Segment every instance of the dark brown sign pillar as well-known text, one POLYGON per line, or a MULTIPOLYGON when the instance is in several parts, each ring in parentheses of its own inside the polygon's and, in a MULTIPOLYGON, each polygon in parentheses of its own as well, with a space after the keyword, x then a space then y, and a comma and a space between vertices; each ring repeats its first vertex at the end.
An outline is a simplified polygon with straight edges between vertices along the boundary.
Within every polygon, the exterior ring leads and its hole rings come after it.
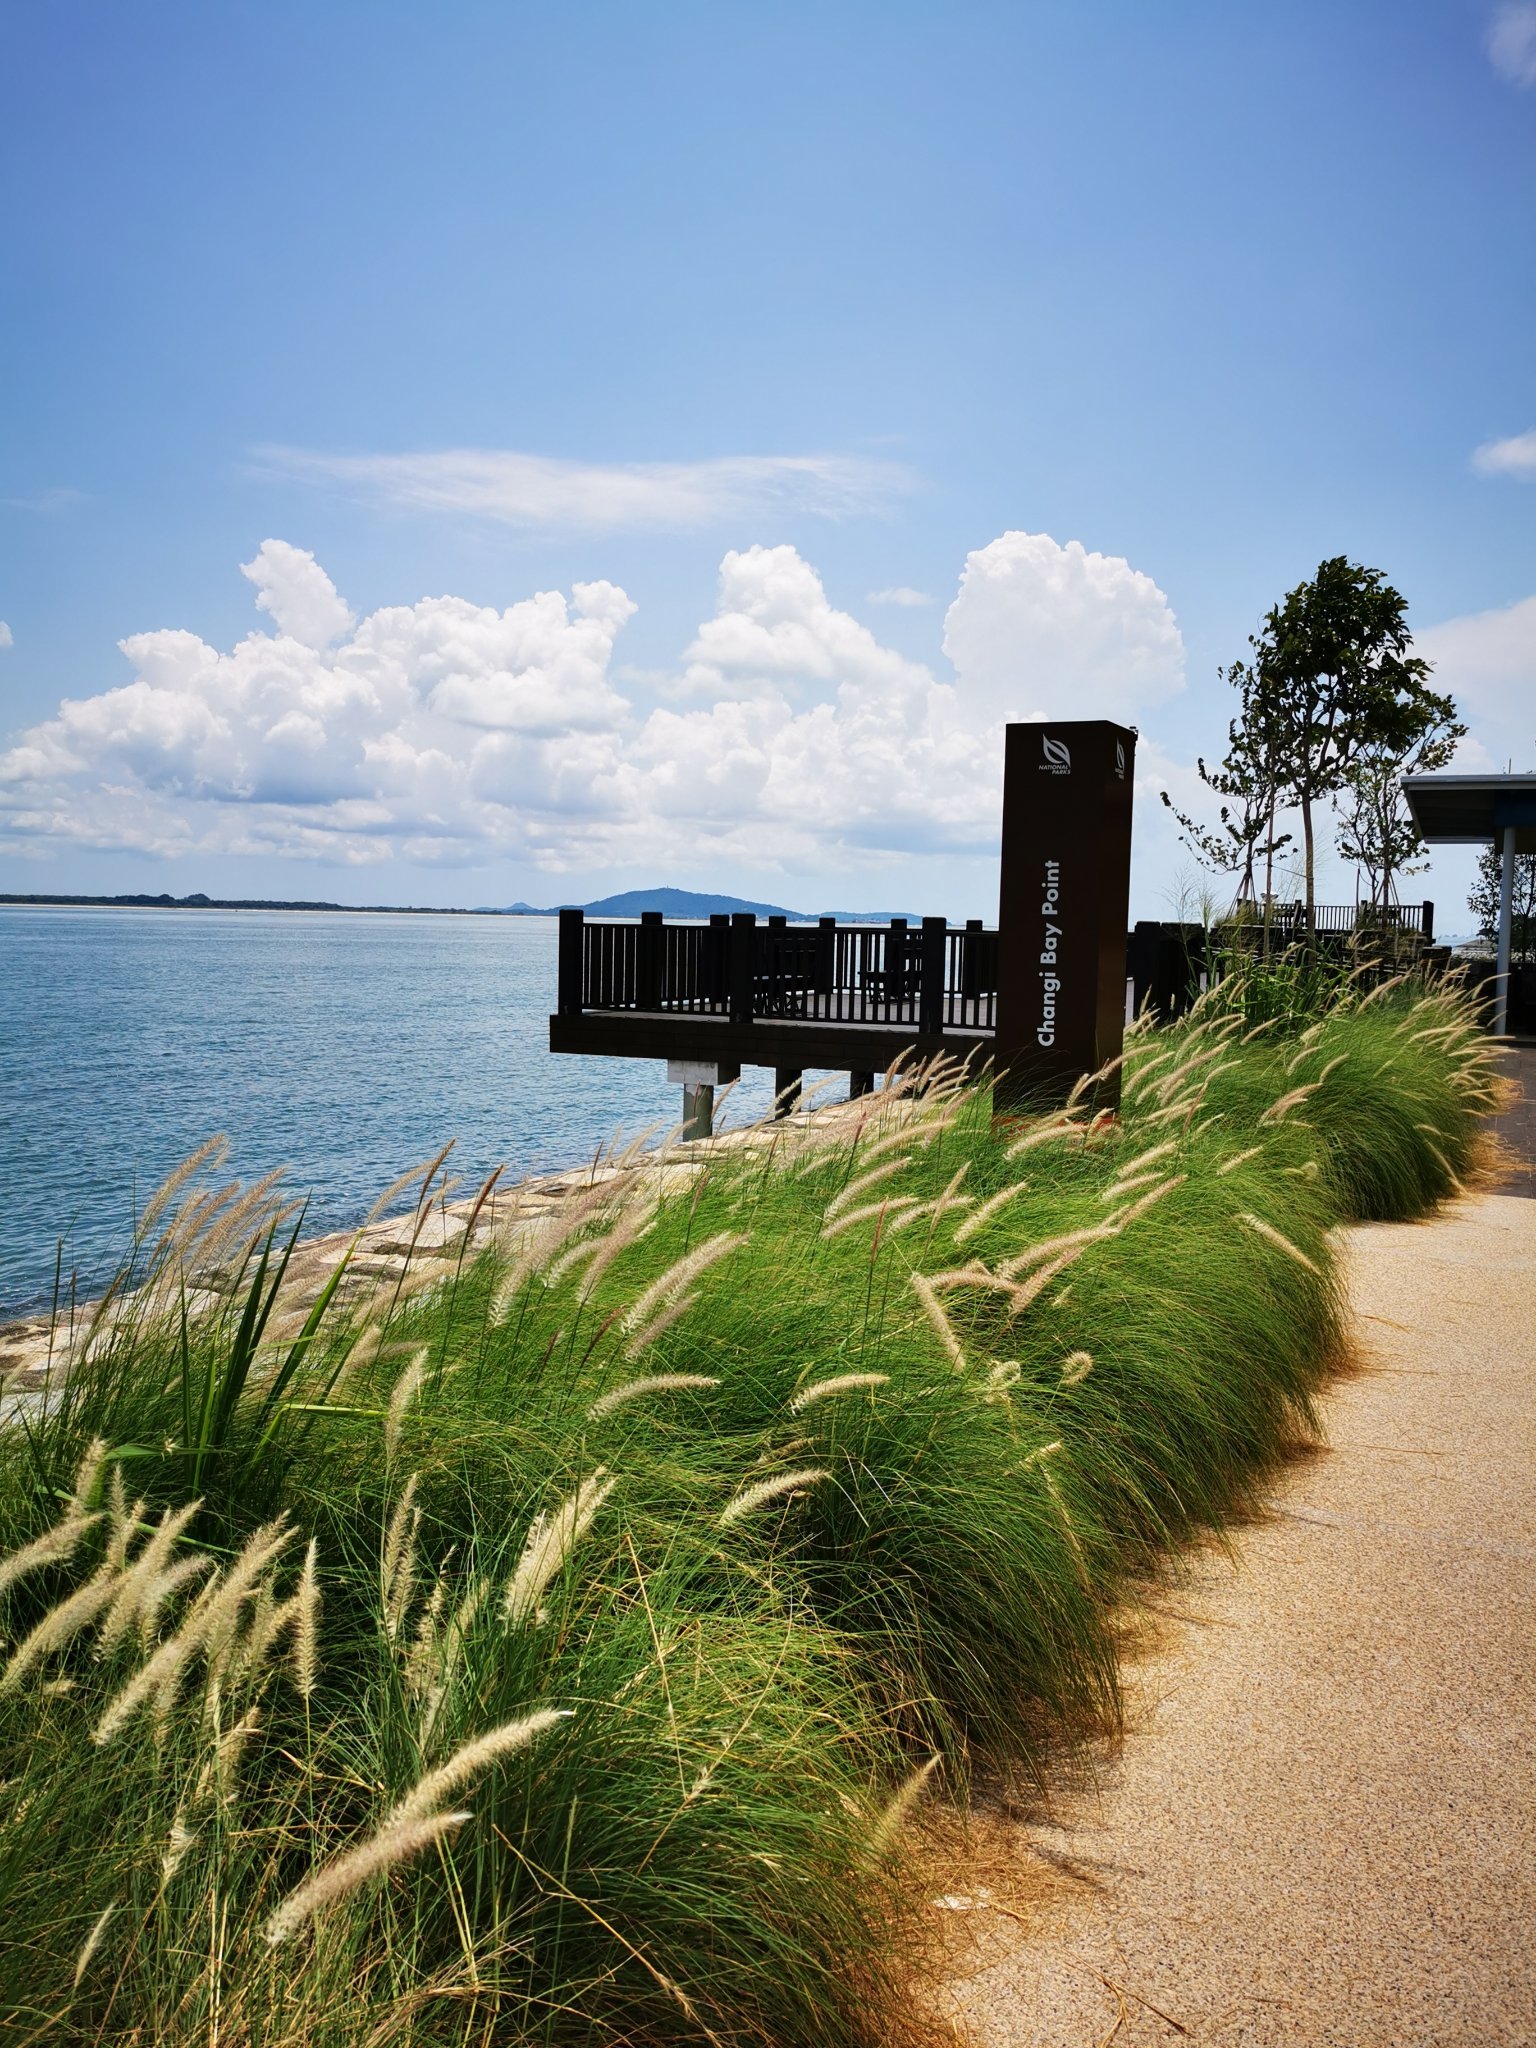
MULTIPOLYGON (((1120 1052, 1123 1039, 1135 731, 1106 721, 1008 724, 1006 738, 1000 889, 998 986, 995 1054, 997 1107, 1004 1111, 1059 1097, 1120 1052)), ((1116 1100, 1118 1075, 1098 1099, 1116 1100)))

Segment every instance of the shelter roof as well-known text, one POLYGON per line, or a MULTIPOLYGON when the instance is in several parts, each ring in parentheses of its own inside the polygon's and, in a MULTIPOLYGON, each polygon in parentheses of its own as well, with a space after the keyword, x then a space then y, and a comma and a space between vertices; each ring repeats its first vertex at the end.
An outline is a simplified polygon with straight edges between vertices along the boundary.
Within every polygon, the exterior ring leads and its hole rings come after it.
POLYGON ((1465 775, 1437 773, 1406 777, 1402 787, 1411 812, 1425 840, 1432 843, 1487 843, 1500 839, 1507 826, 1516 827, 1518 852, 1536 852, 1536 774, 1465 775))

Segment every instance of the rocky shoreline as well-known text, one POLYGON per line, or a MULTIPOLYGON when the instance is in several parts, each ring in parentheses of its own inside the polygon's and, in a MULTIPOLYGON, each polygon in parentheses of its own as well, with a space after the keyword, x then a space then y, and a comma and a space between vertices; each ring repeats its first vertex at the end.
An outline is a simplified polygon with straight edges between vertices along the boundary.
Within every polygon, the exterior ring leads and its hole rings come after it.
MULTIPOLYGON (((878 1095, 807 1110, 775 1121, 748 1125, 704 1139, 665 1144, 657 1150, 599 1159, 580 1169, 535 1176, 456 1200, 435 1197, 393 1216, 299 1242, 293 1253, 273 1317, 274 1333, 296 1329, 350 1250, 347 1267, 333 1297, 338 1307, 364 1313, 388 1297, 432 1285, 494 1240, 509 1249, 568 1204, 613 1181, 654 1178, 658 1195, 689 1185, 713 1156, 726 1149, 766 1149, 810 1128, 862 1121, 887 1101, 878 1095)), ((142 1291, 0 1323, 0 1420, 15 1409, 21 1397, 44 1395, 106 1325, 143 1307, 142 1291)), ((249 1266, 233 1264, 191 1274, 186 1298, 193 1310, 205 1310, 249 1284, 249 1266)))

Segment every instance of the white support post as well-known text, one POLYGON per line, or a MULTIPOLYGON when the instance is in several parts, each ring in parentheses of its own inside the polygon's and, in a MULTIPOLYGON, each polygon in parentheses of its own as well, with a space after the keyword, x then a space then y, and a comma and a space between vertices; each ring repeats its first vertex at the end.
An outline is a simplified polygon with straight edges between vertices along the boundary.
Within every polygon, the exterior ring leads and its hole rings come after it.
POLYGON ((1503 832, 1499 917, 1497 939, 1497 975, 1494 1020, 1495 1035, 1502 1036, 1507 1032, 1512 948, 1512 914, 1516 840, 1516 827, 1509 824, 1503 832))
POLYGON ((681 1135, 684 1140, 707 1139, 713 1134, 716 1085, 729 1083, 739 1077, 739 1066, 688 1060, 667 1060, 668 1082, 682 1087, 682 1118, 681 1135))

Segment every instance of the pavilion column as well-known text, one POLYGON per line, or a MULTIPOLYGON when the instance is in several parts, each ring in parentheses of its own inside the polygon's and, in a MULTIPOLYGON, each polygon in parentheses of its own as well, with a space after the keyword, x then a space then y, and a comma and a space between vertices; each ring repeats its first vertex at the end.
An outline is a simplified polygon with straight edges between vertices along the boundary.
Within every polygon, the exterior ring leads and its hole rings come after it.
POLYGON ((1511 973, 1513 888, 1516 852, 1516 826, 1505 825, 1503 835, 1496 967, 1497 975, 1494 1020, 1494 1034, 1502 1036, 1507 1032, 1509 1007, 1509 982, 1511 973))

